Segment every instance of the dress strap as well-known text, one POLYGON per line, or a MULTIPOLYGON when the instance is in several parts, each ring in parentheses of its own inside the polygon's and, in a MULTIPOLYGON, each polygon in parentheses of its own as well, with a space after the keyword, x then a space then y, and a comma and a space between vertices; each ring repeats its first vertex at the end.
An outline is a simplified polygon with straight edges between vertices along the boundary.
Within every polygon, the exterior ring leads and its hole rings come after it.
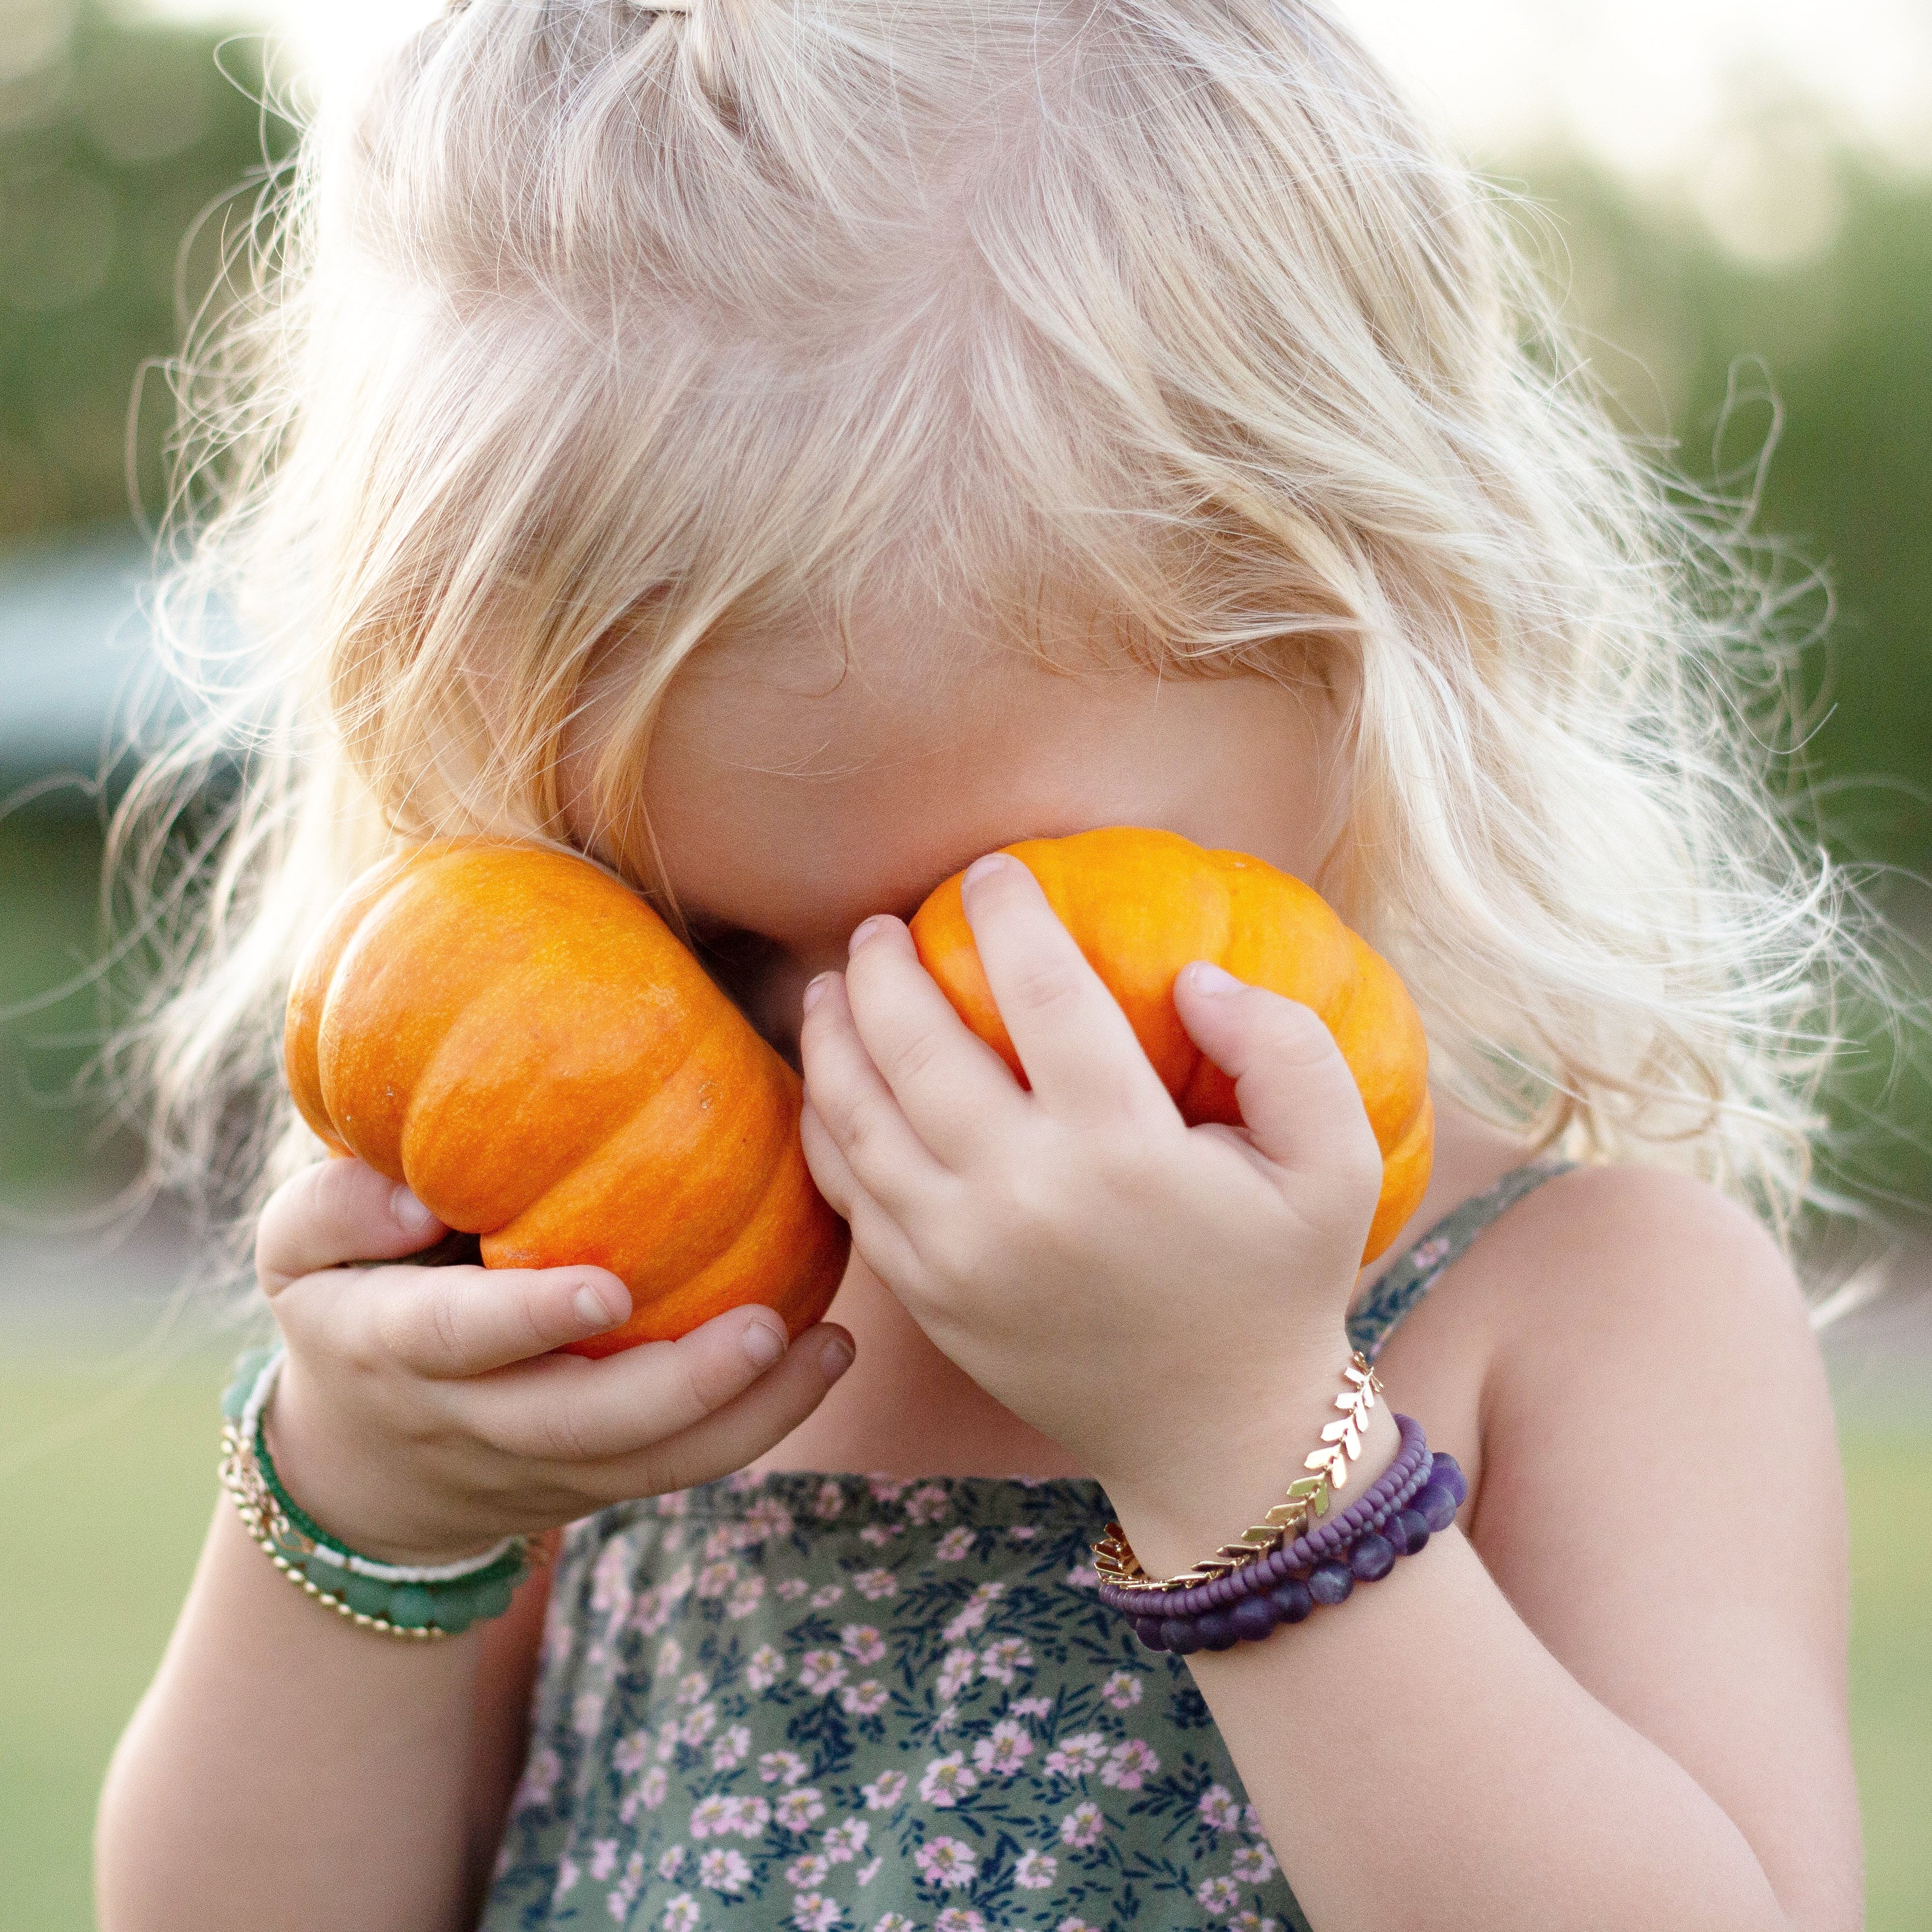
POLYGON ((1481 1232, 1514 1203, 1546 1182, 1570 1170, 1577 1163, 1559 1156, 1545 1156, 1513 1169, 1490 1189, 1461 1204, 1395 1258, 1381 1275, 1348 1320, 1348 1336, 1352 1345, 1372 1360, 1378 1357, 1390 1335, 1432 1286, 1439 1276, 1462 1255, 1481 1232))

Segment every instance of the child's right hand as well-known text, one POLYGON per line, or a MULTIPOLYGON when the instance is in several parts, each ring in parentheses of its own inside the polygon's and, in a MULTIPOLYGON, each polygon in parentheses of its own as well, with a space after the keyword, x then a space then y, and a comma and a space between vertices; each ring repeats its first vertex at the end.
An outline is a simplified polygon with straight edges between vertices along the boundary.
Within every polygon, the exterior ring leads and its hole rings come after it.
POLYGON ((829 1324, 812 1328, 787 1349, 784 1324, 771 1310, 752 1305, 725 1312, 677 1342, 647 1344, 596 1361, 548 1352, 615 1326, 630 1313, 628 1292, 609 1271, 583 1265, 534 1270, 341 1264, 417 1253, 445 1230, 414 1196, 359 1161, 334 1159, 307 1169, 277 1190, 258 1224, 256 1269, 288 1348, 268 1424, 268 1443, 286 1490, 316 1521, 356 1550, 379 1559, 413 1563, 454 1559, 510 1534, 544 1531, 620 1500, 679 1489, 736 1470, 764 1452, 808 1415, 853 1359, 850 1336, 829 1324))

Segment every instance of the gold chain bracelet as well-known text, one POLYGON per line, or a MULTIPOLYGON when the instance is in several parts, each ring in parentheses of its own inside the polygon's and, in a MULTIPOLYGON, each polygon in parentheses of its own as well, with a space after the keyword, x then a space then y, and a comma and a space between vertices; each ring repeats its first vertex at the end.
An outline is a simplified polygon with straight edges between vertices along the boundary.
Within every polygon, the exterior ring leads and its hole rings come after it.
POLYGON ((1316 1473, 1292 1481, 1283 1502, 1274 1506, 1263 1519, 1194 1567, 1163 1580, 1148 1576, 1119 1522, 1108 1522, 1103 1538, 1093 1546, 1095 1567, 1102 1582, 1130 1592, 1170 1591, 1210 1582, 1250 1564, 1306 1532, 1310 1524, 1328 1512, 1333 1492, 1346 1486, 1349 1463, 1359 1459, 1368 1416, 1382 1387, 1371 1364, 1357 1351, 1343 1370, 1344 1386, 1334 1400, 1342 1416, 1322 1430, 1322 1446, 1306 1456, 1304 1467, 1316 1473))

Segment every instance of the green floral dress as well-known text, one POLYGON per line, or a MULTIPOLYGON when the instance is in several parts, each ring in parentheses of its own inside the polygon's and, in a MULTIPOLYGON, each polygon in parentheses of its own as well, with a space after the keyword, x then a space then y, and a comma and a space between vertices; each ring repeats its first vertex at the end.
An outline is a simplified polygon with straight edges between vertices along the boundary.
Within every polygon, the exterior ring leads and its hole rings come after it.
MULTIPOLYGON (((1137 1925, 1288 1932, 1307 1925, 1185 1664, 1141 1648, 1123 1620, 1096 1602, 1088 1546, 1108 1509, 1094 1483, 782 1474, 727 1480, 609 1510, 572 1529, 560 1558, 544 1642, 530 1752, 507 1824, 482 1931, 594 1926, 729 1932, 1111 1932, 1137 1925)), ((1562 1163, 1525 1167, 1449 1218, 1388 1269, 1351 1324, 1353 1340, 1371 1354, 1480 1228, 1562 1163)))

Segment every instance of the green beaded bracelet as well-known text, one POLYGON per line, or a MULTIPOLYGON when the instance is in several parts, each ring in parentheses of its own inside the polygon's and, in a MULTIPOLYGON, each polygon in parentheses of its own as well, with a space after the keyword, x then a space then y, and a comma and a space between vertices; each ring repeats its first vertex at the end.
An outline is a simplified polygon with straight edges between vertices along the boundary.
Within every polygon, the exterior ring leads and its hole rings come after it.
POLYGON ((292 1583, 361 1627, 418 1641, 448 1636, 504 1613, 530 1565, 530 1545, 524 1537, 512 1537, 476 1557, 443 1565, 418 1567, 387 1564, 341 1546, 302 1509, 283 1486, 265 1438, 265 1412, 284 1358, 279 1348, 258 1348, 244 1354, 222 1400, 224 1445, 220 1477, 250 1534, 292 1583))

